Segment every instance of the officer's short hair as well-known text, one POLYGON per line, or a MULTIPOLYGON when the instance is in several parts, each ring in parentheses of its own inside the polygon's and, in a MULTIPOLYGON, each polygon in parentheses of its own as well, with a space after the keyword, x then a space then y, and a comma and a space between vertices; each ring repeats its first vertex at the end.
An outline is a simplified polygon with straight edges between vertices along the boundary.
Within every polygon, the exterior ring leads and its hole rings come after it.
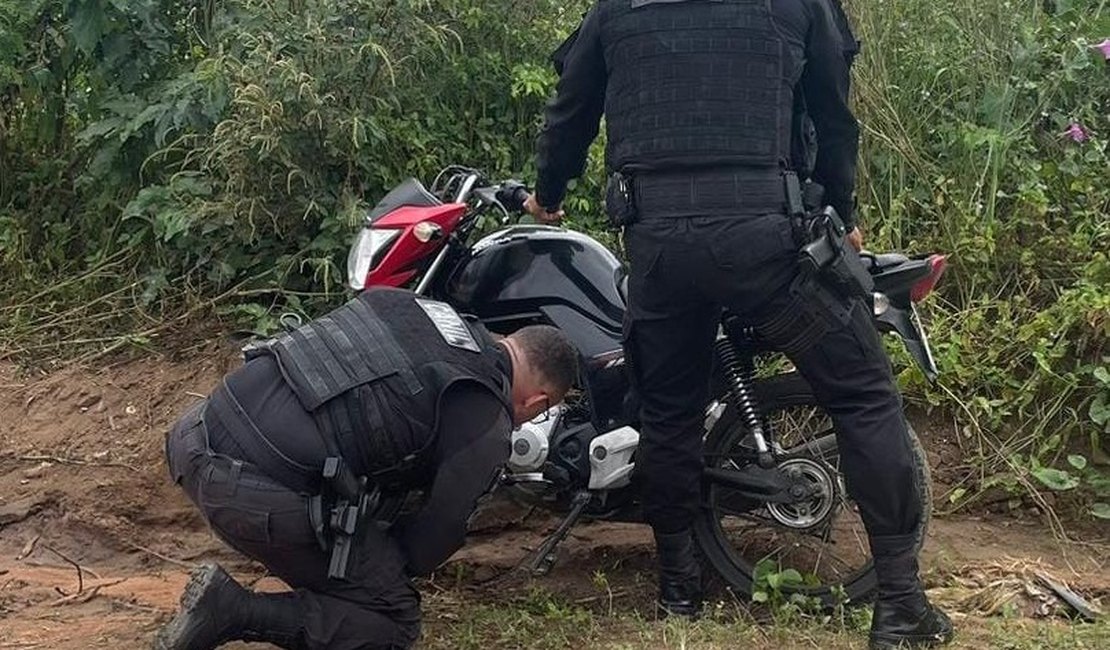
POLYGON ((527 357, 528 362, 548 387, 557 394, 565 394, 576 381, 578 374, 578 350, 567 336, 559 329, 546 325, 536 325, 523 328, 510 335, 527 357))

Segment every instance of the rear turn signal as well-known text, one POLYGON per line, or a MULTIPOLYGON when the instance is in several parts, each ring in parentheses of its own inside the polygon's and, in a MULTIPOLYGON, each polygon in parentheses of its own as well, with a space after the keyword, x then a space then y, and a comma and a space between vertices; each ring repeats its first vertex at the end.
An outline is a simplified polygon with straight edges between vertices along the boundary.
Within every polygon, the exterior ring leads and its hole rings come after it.
POLYGON ((944 273, 948 264, 946 255, 933 255, 926 259, 930 269, 928 275, 913 286, 910 293, 911 301, 915 303, 922 301, 934 290, 941 277, 944 273))

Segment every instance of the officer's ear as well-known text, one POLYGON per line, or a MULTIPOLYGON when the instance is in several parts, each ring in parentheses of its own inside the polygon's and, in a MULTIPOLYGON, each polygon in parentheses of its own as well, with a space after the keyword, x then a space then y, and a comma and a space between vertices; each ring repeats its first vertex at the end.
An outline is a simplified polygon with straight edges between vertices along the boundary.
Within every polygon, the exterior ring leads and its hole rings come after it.
POLYGON ((535 392, 520 396, 516 396, 513 400, 513 410, 514 426, 519 426, 526 422, 536 419, 540 415, 546 412, 550 408, 551 402, 546 393, 540 392, 535 392))
POLYGON ((532 419, 549 410, 552 402, 546 392, 537 392, 527 397, 524 406, 524 410, 532 416, 528 419, 532 419))

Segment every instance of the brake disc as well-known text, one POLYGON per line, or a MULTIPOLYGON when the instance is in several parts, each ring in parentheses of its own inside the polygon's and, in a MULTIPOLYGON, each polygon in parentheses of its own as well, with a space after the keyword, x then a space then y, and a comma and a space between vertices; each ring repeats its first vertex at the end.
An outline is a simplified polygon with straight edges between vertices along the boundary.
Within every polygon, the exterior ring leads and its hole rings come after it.
POLYGON ((784 526, 797 530, 807 531, 824 526, 835 514, 835 507, 839 500, 839 483, 834 469, 824 462, 806 457, 796 457, 783 460, 779 464, 779 469, 794 481, 804 485, 808 493, 807 497, 794 503, 769 503, 766 507, 772 518, 784 526))

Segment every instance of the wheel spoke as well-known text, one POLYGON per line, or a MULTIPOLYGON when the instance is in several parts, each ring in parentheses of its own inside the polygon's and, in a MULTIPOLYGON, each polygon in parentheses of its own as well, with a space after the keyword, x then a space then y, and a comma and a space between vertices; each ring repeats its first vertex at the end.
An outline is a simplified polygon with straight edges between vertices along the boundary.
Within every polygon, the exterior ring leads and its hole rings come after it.
POLYGON ((830 541, 830 538, 833 526, 831 520, 825 528, 825 531, 821 538, 822 544, 818 550, 812 573, 816 575, 825 550, 830 541))

